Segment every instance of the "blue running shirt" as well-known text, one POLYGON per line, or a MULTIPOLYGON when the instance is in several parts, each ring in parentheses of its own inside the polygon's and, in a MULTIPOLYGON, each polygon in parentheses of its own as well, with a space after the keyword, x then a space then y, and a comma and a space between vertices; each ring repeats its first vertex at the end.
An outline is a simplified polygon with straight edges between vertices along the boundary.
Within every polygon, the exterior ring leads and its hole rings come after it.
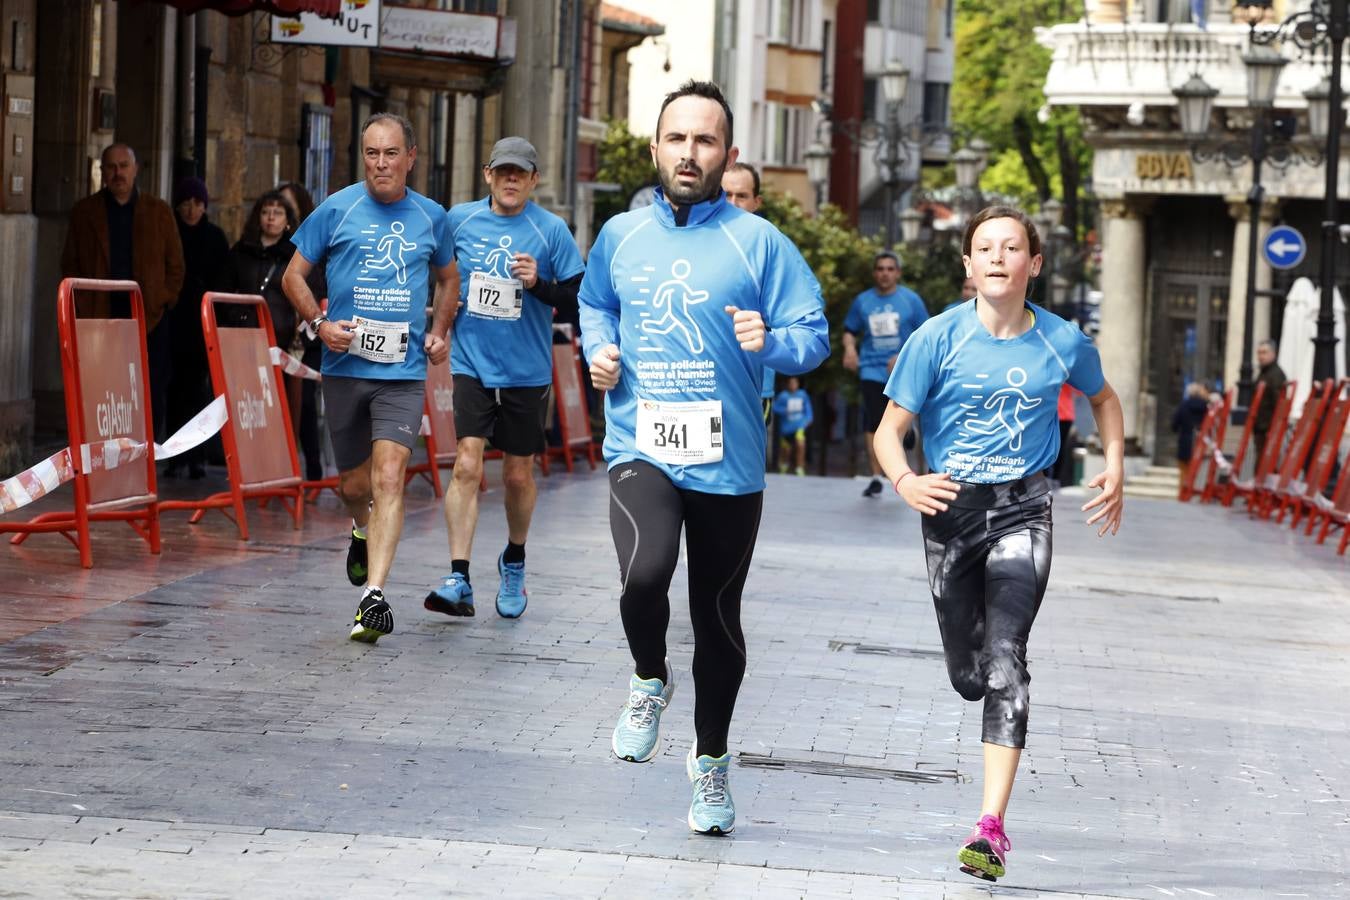
POLYGON ((859 380, 885 383, 888 377, 888 363, 899 351, 908 338, 928 317, 925 305, 916 293, 907 287, 899 286, 892 294, 880 295, 874 287, 864 291, 855 298, 846 317, 844 329, 860 336, 859 351, 859 380))
POLYGON ((658 189, 655 204, 611 218, 596 237, 580 292, 580 320, 585 357, 589 361, 601 346, 612 343, 620 348, 621 372, 617 386, 606 394, 606 436, 603 449, 609 467, 640 458, 662 469, 677 487, 713 494, 742 495, 764 490, 765 432, 760 394, 764 366, 785 374, 800 374, 813 368, 828 356, 828 330, 819 283, 794 245, 771 224, 726 202, 725 195, 688 207, 686 223, 678 226, 671 208, 658 189), (761 352, 745 352, 737 342, 727 305, 759 311, 770 329, 761 352), (720 402, 720 416, 704 411, 686 434, 673 418, 661 419, 669 404, 720 402), (710 448, 722 459, 679 462, 679 455, 710 448))
POLYGON ((402 199, 385 205, 371 197, 362 181, 329 196, 301 225, 293 239, 299 253, 312 265, 327 260, 328 316, 333 321, 363 318, 409 325, 409 339, 402 363, 370 361, 351 352, 336 353, 323 346, 322 374, 381 380, 424 380, 427 365, 424 346, 427 305, 431 302, 429 266, 444 267, 453 260, 449 228, 442 207, 409 188, 402 199))
POLYGON ((446 215, 451 229, 460 280, 460 308, 452 328, 451 372, 475 377, 488 389, 545 386, 552 382, 551 330, 554 309, 515 282, 521 293, 519 315, 490 315, 479 312, 476 304, 469 302, 475 272, 506 282, 516 281, 509 268, 518 251, 535 257, 540 281, 564 281, 582 273, 584 267, 575 242, 563 219, 529 201, 517 216, 501 216, 491 210, 489 198, 455 205, 446 215))
POLYGON ((777 417, 778 431, 781 436, 786 436, 808 427, 813 421, 813 410, 809 395, 805 390, 800 388, 795 391, 781 390, 774 400, 773 411, 777 417))
POLYGON ((975 303, 968 303, 927 321, 906 343, 884 392, 902 408, 918 414, 926 458, 932 471, 948 473, 954 480, 983 483, 1007 483, 1047 468, 1059 455, 1057 400, 1061 385, 1066 382, 1090 397, 1100 392, 1106 383, 1097 349, 1076 326, 1042 308, 1027 303, 1035 318, 1032 328, 1018 338, 996 340, 979 321, 975 303))

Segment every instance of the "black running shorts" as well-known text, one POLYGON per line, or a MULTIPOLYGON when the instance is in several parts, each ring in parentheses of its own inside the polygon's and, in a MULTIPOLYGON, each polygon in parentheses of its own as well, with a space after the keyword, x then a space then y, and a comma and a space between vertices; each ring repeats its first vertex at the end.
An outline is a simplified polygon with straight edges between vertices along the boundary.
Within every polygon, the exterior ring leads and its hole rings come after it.
POLYGON ((530 456, 546 450, 545 424, 552 385, 537 387, 485 388, 479 380, 467 375, 455 374, 453 378, 454 386, 453 408, 457 438, 476 437, 490 441, 493 447, 513 456, 530 456))
POLYGON ((866 380, 861 380, 860 384, 862 403, 864 415, 864 431, 868 433, 875 433, 878 428, 887 407, 888 399, 884 393, 885 385, 881 382, 866 380))

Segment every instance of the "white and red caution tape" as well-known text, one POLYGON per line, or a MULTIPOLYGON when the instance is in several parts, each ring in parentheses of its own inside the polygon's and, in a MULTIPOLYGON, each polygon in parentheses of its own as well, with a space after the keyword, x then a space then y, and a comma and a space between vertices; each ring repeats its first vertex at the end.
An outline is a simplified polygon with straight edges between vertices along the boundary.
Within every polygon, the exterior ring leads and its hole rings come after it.
MULTIPOLYGON (((12 512, 39 499, 76 476, 71 449, 67 447, 31 468, 0 483, 0 513, 12 512)), ((219 395, 163 444, 154 444, 156 460, 172 458, 197 446, 219 431, 228 420, 228 410, 224 395, 219 395)), ((127 437, 81 444, 79 451, 81 470, 87 474, 114 469, 144 457, 147 451, 147 444, 127 437)))
POLYGON ((432 433, 430 420, 428 415, 424 413, 422 416, 419 432, 419 436, 427 436, 432 433))
POLYGON ((319 372, 305 365, 289 353, 276 346, 269 348, 271 363, 282 367, 283 371, 287 374, 304 379, 318 381, 322 380, 319 372))

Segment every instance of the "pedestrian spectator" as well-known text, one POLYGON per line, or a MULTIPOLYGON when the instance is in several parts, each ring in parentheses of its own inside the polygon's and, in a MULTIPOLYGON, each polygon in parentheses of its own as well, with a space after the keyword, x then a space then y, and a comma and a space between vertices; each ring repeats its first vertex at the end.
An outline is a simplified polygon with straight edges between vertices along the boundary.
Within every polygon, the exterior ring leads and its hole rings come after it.
MULTIPOLYGON (((309 379, 301 379, 299 410, 294 423, 299 444, 305 459, 305 477, 307 481, 320 481, 324 476, 321 455, 321 442, 318 421, 319 382, 309 379)), ((303 185, 295 182, 285 182, 277 188, 293 211, 298 224, 302 224, 315 208, 311 195, 303 185)), ((318 371, 322 363, 322 343, 305 329, 300 328, 301 362, 312 370, 318 371)), ((308 281, 315 298, 326 298, 327 293, 324 264, 315 265, 308 281)))
POLYGON ((1209 390, 1203 383, 1196 381, 1188 385, 1180 402, 1174 411, 1171 420, 1171 430, 1177 434, 1176 460, 1179 474, 1183 481, 1193 453, 1195 430, 1200 427, 1210 407, 1209 390))
POLYGON ((1067 382, 1061 386, 1057 401, 1057 416, 1060 440, 1058 457, 1052 467, 1046 470, 1046 475, 1054 482, 1057 487, 1074 483, 1073 472, 1073 456, 1075 444, 1072 438, 1076 416, 1075 397, 1078 392, 1067 382))
POLYGON ((960 296, 955 300, 951 302, 944 308, 943 313, 958 307, 970 300, 974 299, 977 293, 975 285, 974 279, 968 277, 963 280, 960 291, 960 296))
POLYGON ((1009 844, 1003 823, 1026 735, 1029 707, 1026 644, 1046 587, 1051 564, 1051 489, 1042 472, 1056 456, 1055 398, 1066 381, 1090 397, 1106 459, 1106 470, 1087 484, 1101 492, 1082 507, 1102 535, 1119 531, 1123 499, 1123 415, 1119 399, 1104 377, 1096 348, 1077 326, 1026 300, 1029 279, 1038 275, 1042 261, 1039 236, 1029 217, 1012 207, 994 205, 972 216, 963 234, 963 263, 979 289, 975 302, 924 323, 905 346, 885 388, 890 401, 876 436, 877 454, 896 491, 921 517, 928 572, 950 680, 963 699, 983 701, 984 786, 981 819, 957 852, 962 871, 990 881, 1004 876, 1009 844), (932 472, 923 476, 910 469, 901 442, 915 416, 922 418, 923 449, 932 472))
MULTIPOLYGON (((138 166, 134 150, 125 143, 114 143, 105 148, 101 156, 102 189, 72 206, 61 266, 62 276, 135 280, 141 289, 144 305, 151 407, 156 439, 166 438, 168 384, 171 377, 170 327, 160 328, 167 311, 176 304, 184 279, 184 259, 173 212, 165 201, 140 192, 136 184, 138 166)), ((99 293, 76 297, 77 315, 100 317, 130 317, 130 299, 124 294, 99 293)))
POLYGON ((795 475, 805 476, 806 431, 813 422, 813 412, 809 394, 801 388, 801 379, 797 376, 789 376, 784 390, 779 392, 774 401, 774 412, 777 417, 781 446, 779 473, 787 472, 790 457, 795 461, 795 475))
POLYGON ((417 157, 413 126, 405 117, 379 112, 363 122, 359 139, 365 179, 326 198, 295 234, 296 250, 283 277, 284 289, 301 321, 306 321, 324 343, 322 368, 325 415, 339 473, 339 492, 353 520, 346 570, 352 585, 365 585, 350 634, 351 639, 372 642, 393 631, 393 614, 383 594, 403 525, 403 496, 407 465, 420 430, 425 396, 426 364, 442 364, 450 352, 446 339, 458 287, 450 231, 443 208, 406 186, 417 157), (321 313, 308 279, 318 263, 327 261, 328 314, 321 313), (435 276, 432 323, 427 327, 426 300, 432 271, 435 276))
MULTIPOLYGON (((924 302, 917 293, 899 284, 902 274, 901 261, 893 251, 883 250, 875 255, 873 267, 874 286, 856 296, 847 314, 841 339, 844 367, 859 374, 864 420, 865 441, 871 477, 862 495, 871 499, 882 493, 881 467, 873 447, 874 435, 886 408, 884 386, 905 341, 928 317, 924 302)), ((914 446, 914 437, 908 434, 904 442, 907 449, 914 446)))
POLYGON ((564 221, 529 199, 540 178, 535 147, 523 137, 513 136, 496 141, 483 174, 489 196, 455 206, 446 214, 460 276, 459 307, 452 333, 451 364, 454 387, 453 407, 458 444, 452 480, 444 499, 452 571, 424 598, 425 609, 455 616, 474 616, 470 555, 477 523, 479 486, 483 478, 483 457, 488 440, 504 454, 502 474, 508 532, 506 545, 498 558, 499 588, 494 602, 497 613, 504 618, 518 618, 526 609, 525 545, 537 495, 533 471, 535 455, 546 450, 545 423, 550 402, 553 366, 552 325, 555 310, 574 312, 584 267, 575 242, 564 221))
MULTIPOLYGON (((202 327, 201 308, 203 294, 219 286, 229 254, 229 246, 223 231, 208 218, 209 193, 202 179, 189 176, 178 180, 173 196, 179 238, 183 253, 185 273, 177 304, 167 313, 171 350, 171 375, 167 398, 167 430, 174 433, 207 405, 212 397, 208 362, 202 327)), ((185 468, 190 479, 199 479, 205 475, 206 446, 200 444, 170 462, 164 472, 173 478, 185 468)))
MULTIPOLYGON (((279 191, 273 190, 261 195, 255 202, 245 222, 242 236, 231 249, 222 287, 225 292, 261 295, 267 302, 277 346, 284 352, 297 356, 301 354, 301 336, 295 312, 283 290, 282 279, 296 249, 291 239, 298 226, 295 211, 279 191)), ((283 378, 288 408, 293 414, 300 409, 303 379, 286 373, 283 378)), ((311 291, 322 290, 322 283, 316 270, 310 272, 308 283, 311 291)), ((246 324, 256 325, 251 311, 246 313, 246 324)))
POLYGON ((612 736, 611 749, 623 761, 646 762, 658 752, 660 717, 674 693, 674 671, 666 655, 670 583, 678 561, 682 529, 687 549, 690 616, 694 635, 695 735, 685 766, 694 788, 687 822, 699 834, 726 834, 734 828, 735 811, 728 784, 730 722, 747 661, 739 608, 758 529, 764 486, 765 435, 758 402, 763 365, 791 375, 813 369, 829 354, 821 288, 797 249, 770 223, 732 208, 720 187, 724 170, 736 159, 730 107, 715 84, 690 80, 664 98, 651 148, 661 184, 653 205, 609 219, 597 237, 580 293, 584 350, 596 388, 607 391, 605 453, 610 479, 610 523, 621 572, 620 613, 634 663, 626 703, 612 736))
POLYGON ((1265 385, 1262 399, 1255 412, 1255 419, 1253 424, 1254 458, 1258 463, 1263 453, 1279 396, 1287 384, 1287 377, 1276 361, 1278 348, 1274 340, 1263 340, 1258 344, 1257 351, 1258 374, 1256 381, 1265 385))

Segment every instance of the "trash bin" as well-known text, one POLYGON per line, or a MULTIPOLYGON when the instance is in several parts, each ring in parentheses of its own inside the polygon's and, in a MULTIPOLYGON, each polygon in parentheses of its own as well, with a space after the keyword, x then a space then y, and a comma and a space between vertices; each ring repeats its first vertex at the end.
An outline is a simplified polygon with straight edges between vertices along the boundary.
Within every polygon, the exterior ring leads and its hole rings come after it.
POLYGON ((1075 447, 1073 452, 1072 479, 1070 485, 1078 485, 1083 483, 1087 452, 1086 447, 1075 447))

